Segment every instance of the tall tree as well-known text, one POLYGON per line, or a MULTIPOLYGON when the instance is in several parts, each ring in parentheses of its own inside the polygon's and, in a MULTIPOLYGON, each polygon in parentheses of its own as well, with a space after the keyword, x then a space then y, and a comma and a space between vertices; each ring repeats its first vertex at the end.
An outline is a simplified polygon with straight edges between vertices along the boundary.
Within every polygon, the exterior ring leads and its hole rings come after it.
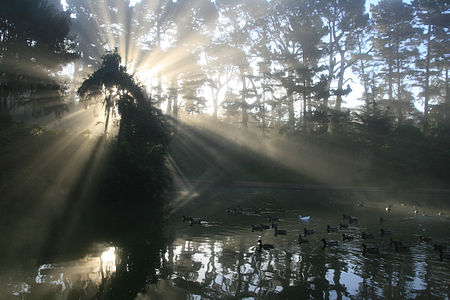
POLYGON ((306 129, 306 120, 311 114, 311 95, 313 88, 313 79, 319 69, 317 65, 322 53, 319 48, 322 38, 325 33, 320 16, 317 12, 317 7, 313 1, 275 1, 270 3, 264 16, 259 19, 258 27, 253 34, 257 36, 256 44, 252 48, 257 55, 263 58, 265 63, 272 62, 273 70, 269 76, 278 81, 284 90, 285 96, 281 98, 286 102, 288 113, 288 126, 292 131, 296 126, 295 107, 294 103, 301 95, 303 99, 303 128, 306 129))
POLYGON ((206 99, 199 94, 200 89, 207 81, 207 75, 200 60, 203 57, 207 47, 211 44, 218 15, 217 8, 213 2, 209 0, 205 0, 197 1, 189 0, 178 3, 176 13, 176 17, 177 37, 176 42, 178 55, 181 58, 173 64, 174 71, 179 72, 180 85, 180 92, 183 96, 185 109, 189 113, 198 113, 202 112, 206 104, 206 99))
POLYGON ((120 116, 119 139, 130 141, 130 139, 151 140, 151 144, 163 143, 167 137, 165 120, 161 115, 161 111, 153 107, 149 98, 143 88, 136 81, 132 75, 128 74, 125 66, 121 64, 121 57, 116 50, 106 54, 102 57, 102 65, 84 81, 77 92, 84 101, 90 100, 97 101, 101 99, 105 108, 106 121, 105 124, 105 135, 107 131, 110 117, 114 108, 116 108, 120 116), (154 126, 153 130, 145 131, 148 126, 154 126), (142 119, 143 115, 147 115, 149 119, 142 119))
POLYGON ((167 61, 169 47, 174 47, 176 39, 176 23, 177 7, 180 4, 170 0, 157 1, 145 0, 136 5, 136 11, 138 15, 138 20, 140 20, 139 31, 141 34, 139 41, 140 50, 141 54, 136 63, 143 69, 156 68, 157 70, 156 78, 157 82, 154 88, 153 97, 158 106, 161 105, 164 99, 163 92, 163 75, 172 78, 174 74, 164 74, 169 72, 166 68, 170 61, 167 61))
MULTIPOLYGON (((227 100, 239 101, 232 104, 228 101, 227 106, 239 109, 241 113, 241 123, 244 128, 248 127, 251 105, 248 101, 249 92, 248 91, 250 87, 247 79, 247 75, 252 75, 253 69, 251 63, 251 56, 249 55, 251 44, 250 32, 253 26, 255 18, 255 12, 260 12, 264 1, 249 1, 221 0, 217 1, 221 17, 218 25, 218 29, 220 33, 218 38, 221 43, 228 44, 229 48, 228 56, 229 58, 229 64, 235 72, 237 77, 241 84, 241 88, 239 94, 240 98, 233 96, 227 100)), ((229 91, 226 92, 230 97, 233 93, 229 91)))
POLYGON ((218 118, 219 103, 219 96, 220 94, 230 81, 232 77, 232 68, 229 64, 229 56, 228 58, 229 45, 218 42, 213 41, 210 45, 205 48, 204 57, 205 63, 204 70, 207 77, 207 83, 206 83, 210 90, 211 96, 213 103, 213 118, 216 119, 218 118))
POLYGON ((337 86, 333 91, 336 97, 334 109, 340 111, 342 103, 342 96, 348 94, 348 89, 344 89, 345 81, 345 71, 352 66, 356 61, 352 59, 351 52, 356 46, 356 41, 354 37, 356 31, 367 26, 368 16, 365 12, 365 0, 334 0, 326 1, 320 8, 322 15, 326 21, 328 28, 327 52, 328 56, 328 75, 327 90, 332 92, 331 87, 334 78, 337 78, 337 86))
POLYGON ((395 103, 398 124, 401 125, 405 117, 404 110, 411 105, 406 93, 409 79, 413 77, 412 59, 418 54, 417 45, 415 39, 418 30, 412 26, 413 22, 413 11, 410 5, 405 3, 401 0, 381 0, 376 6, 371 5, 371 10, 375 25, 376 33, 374 40, 374 47, 376 51, 377 58, 384 63, 379 73, 382 79, 386 81, 387 85, 387 93, 389 102, 394 103, 394 91, 396 100, 395 103))
POLYGON ((448 25, 450 21, 450 15, 447 13, 450 9, 450 2, 446 1, 413 0, 412 4, 419 22, 425 27, 421 35, 421 40, 423 41, 425 50, 422 56, 416 60, 416 67, 419 69, 418 76, 419 83, 422 88, 422 94, 424 101, 424 114, 423 123, 424 131, 427 132, 429 125, 429 118, 430 100, 434 97, 440 96, 439 86, 433 83, 438 83, 443 72, 448 66, 448 58, 444 56, 449 53, 448 30, 448 25))
POLYGON ((375 99, 374 88, 372 80, 375 76, 376 62, 373 56, 373 46, 372 42, 373 36, 373 31, 374 29, 373 24, 370 19, 367 26, 359 29, 354 33, 354 37, 356 46, 352 54, 353 58, 352 59, 357 62, 352 67, 353 73, 357 74, 363 85, 364 91, 362 97, 364 101, 366 110, 368 110, 370 105, 375 99))

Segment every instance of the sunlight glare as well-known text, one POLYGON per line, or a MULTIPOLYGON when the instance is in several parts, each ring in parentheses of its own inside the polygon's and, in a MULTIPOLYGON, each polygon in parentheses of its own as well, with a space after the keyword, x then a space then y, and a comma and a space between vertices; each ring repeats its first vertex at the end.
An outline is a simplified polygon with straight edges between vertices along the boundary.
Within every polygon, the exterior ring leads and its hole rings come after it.
POLYGON ((102 270, 104 273, 108 273, 115 272, 116 270, 116 260, 115 247, 109 247, 107 250, 102 253, 101 258, 102 270))

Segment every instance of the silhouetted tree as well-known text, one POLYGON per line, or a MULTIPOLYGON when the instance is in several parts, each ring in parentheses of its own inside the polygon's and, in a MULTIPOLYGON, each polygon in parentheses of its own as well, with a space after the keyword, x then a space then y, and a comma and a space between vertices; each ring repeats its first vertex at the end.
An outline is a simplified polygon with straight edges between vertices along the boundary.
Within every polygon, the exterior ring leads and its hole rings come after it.
MULTIPOLYGON (((115 107, 120 117, 119 131, 117 141, 117 147, 113 153, 109 181, 114 182, 114 193, 110 196, 120 202, 130 194, 134 195, 133 200, 139 202, 149 197, 156 199, 167 189, 170 179, 166 166, 165 160, 171 129, 166 118, 159 109, 154 107, 142 87, 135 80, 132 75, 128 74, 125 67, 121 65, 121 57, 117 51, 104 55, 101 67, 87 78, 78 90, 78 93, 82 99, 86 99, 100 96, 104 104, 107 117, 115 107)), ((105 122, 105 133, 109 123, 105 122)))

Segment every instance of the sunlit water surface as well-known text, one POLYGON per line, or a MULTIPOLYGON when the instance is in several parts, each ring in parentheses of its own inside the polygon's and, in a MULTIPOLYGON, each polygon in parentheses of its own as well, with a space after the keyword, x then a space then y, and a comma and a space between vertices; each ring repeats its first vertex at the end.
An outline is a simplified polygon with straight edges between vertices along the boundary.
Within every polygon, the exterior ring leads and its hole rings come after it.
MULTIPOLYGON (((167 245, 153 245, 160 248, 153 271, 158 279, 157 283, 147 280, 139 291, 130 291, 139 299, 220 299, 230 297, 241 299, 418 299, 448 299, 450 282, 450 263, 448 259, 440 260, 438 252, 434 250, 433 244, 449 245, 450 223, 447 209, 420 206, 416 214, 411 203, 394 203, 390 212, 385 211, 390 202, 382 199, 378 202, 364 202, 362 207, 342 195, 325 197, 324 193, 278 192, 242 190, 229 193, 215 193, 195 199, 173 213, 163 230, 170 238, 167 245), (279 229, 288 231, 286 235, 274 235, 274 229, 252 231, 252 225, 271 225, 268 217, 277 217, 279 229), (181 219, 183 214, 196 218, 203 218, 202 224, 191 224, 181 219), (274 244, 274 249, 258 251, 257 242, 259 236, 264 244, 274 244), (304 228, 316 230, 314 234, 305 236, 307 243, 299 243, 298 234, 304 235, 304 228), (390 238, 410 247, 407 251, 397 252, 390 238), (379 253, 364 253, 362 243, 379 248, 379 253), (341 223, 349 228, 339 228, 337 232, 327 232, 327 225, 339 227, 341 223), (323 239, 338 241, 338 246, 324 247, 323 239), (357 217, 357 222, 351 222, 343 217, 343 213, 357 217), (374 239, 362 239, 362 232, 374 234, 374 239), (310 222, 300 222, 299 215, 311 216, 310 222), (381 228, 392 231, 392 235, 380 236, 381 228), (351 241, 342 241, 342 234, 353 237, 351 241), (433 240, 425 242, 419 240, 421 235, 433 240)), ((0 296, 5 299, 41 299, 42 295, 57 299, 89 299, 97 297, 103 289, 113 288, 114 278, 122 273, 133 272, 132 263, 127 263, 116 269, 116 265, 126 260, 119 246, 104 243, 95 245, 81 259, 71 260, 63 256, 45 264, 17 266, 1 272, 0 296)), ((145 242, 151 245, 153 240, 146 238, 145 242)), ((145 259, 145 252, 137 256, 145 259)))

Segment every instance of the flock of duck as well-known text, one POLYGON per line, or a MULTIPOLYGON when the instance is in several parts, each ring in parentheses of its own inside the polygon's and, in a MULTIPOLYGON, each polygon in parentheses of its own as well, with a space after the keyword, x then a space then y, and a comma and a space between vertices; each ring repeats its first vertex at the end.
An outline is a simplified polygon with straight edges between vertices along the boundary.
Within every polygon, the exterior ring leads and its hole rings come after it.
MULTIPOLYGON (((362 240, 362 250, 363 254, 376 255, 380 254, 380 247, 372 244, 369 245, 369 240, 374 240, 377 236, 373 233, 367 232, 355 233, 349 230, 349 226, 358 223, 358 218, 347 214, 342 214, 342 221, 338 226, 334 226, 327 224, 325 230, 327 234, 332 233, 338 233, 342 232, 342 241, 343 243, 355 240, 362 240)), ((274 236, 284 235, 288 234, 287 230, 279 228, 280 217, 269 215, 267 218, 268 224, 251 224, 251 232, 262 232, 268 230, 273 230, 274 236)), ((379 233, 380 238, 389 237, 389 242, 390 248, 399 253, 410 252, 410 248, 401 241, 392 239, 393 231, 385 228, 380 227, 388 220, 383 217, 379 217, 380 228, 379 233)), ((300 245, 309 243, 307 236, 313 237, 317 235, 315 229, 306 227, 311 221, 311 216, 305 216, 299 215, 298 220, 303 226, 303 233, 298 233, 298 242, 300 245)), ((450 253, 445 245, 434 243, 430 237, 421 236, 419 238, 419 242, 424 243, 429 243, 433 245, 434 251, 438 251, 440 260, 450 259, 450 253)), ((225 211, 230 214, 236 214, 250 216, 261 216, 261 210, 253 209, 248 209, 238 206, 234 208, 229 208, 225 211)), ((208 223, 205 219, 189 217, 183 215, 182 220, 192 226, 196 224, 202 225, 208 223)), ((274 244, 263 243, 260 235, 257 241, 256 251, 260 252, 263 250, 270 250, 275 248, 274 244)), ((336 247, 341 243, 337 240, 328 240, 322 237, 323 248, 332 247, 336 247)), ((286 209, 278 209, 274 213, 283 213, 286 209)), ((392 208, 391 204, 390 206, 386 207, 386 212, 390 212, 392 208)), ((414 213, 417 215, 418 211, 414 206, 414 213)), ((357 203, 357 206, 362 206, 362 203, 357 203)))

